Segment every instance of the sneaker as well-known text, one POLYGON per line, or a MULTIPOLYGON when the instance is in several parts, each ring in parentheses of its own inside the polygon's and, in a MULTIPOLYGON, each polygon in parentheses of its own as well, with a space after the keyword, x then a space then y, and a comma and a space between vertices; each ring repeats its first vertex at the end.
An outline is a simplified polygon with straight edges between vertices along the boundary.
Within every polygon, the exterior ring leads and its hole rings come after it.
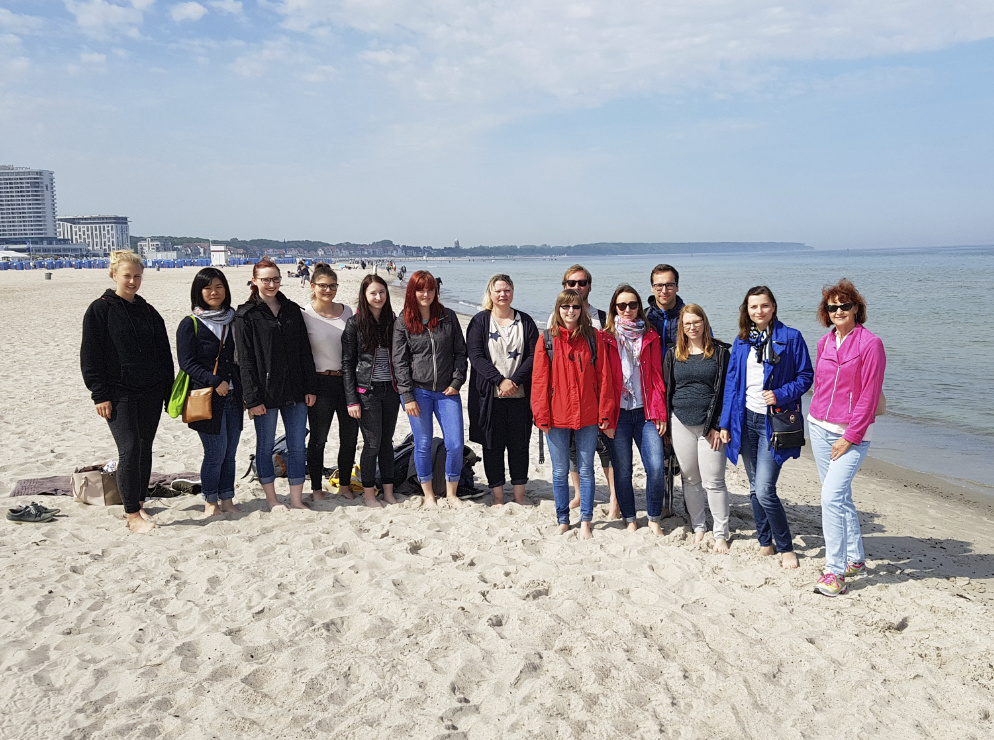
POLYGON ((844 575, 845 578, 849 578, 857 576, 861 576, 867 574, 865 562, 848 562, 844 575))
POLYGON ((820 578, 815 587, 815 592, 824 595, 833 597, 838 595, 847 594, 847 588, 844 577, 840 577, 833 573, 827 573, 820 578))

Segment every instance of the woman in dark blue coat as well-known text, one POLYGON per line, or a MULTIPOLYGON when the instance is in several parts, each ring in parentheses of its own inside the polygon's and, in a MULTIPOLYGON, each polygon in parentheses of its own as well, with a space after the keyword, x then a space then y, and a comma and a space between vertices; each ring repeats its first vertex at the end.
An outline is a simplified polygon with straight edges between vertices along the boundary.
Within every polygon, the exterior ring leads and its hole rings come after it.
POLYGON ((193 422, 188 426, 199 433, 204 449, 204 457, 201 468, 202 493, 205 500, 205 515, 212 516, 222 512, 235 512, 239 510, 234 504, 235 457, 243 423, 242 397, 235 360, 235 340, 233 334, 234 311, 231 307, 231 296, 224 273, 216 267, 206 267, 196 274, 191 290, 192 316, 184 317, 177 330, 177 352, 180 368, 190 376, 190 390, 212 387, 212 419, 193 422))
POLYGON ((757 286, 750 289, 740 307, 739 334, 733 343, 725 385, 720 434, 729 460, 736 465, 740 452, 750 484, 750 498, 755 520, 761 555, 781 554, 781 565, 786 568, 798 567, 786 514, 776 491, 776 486, 782 465, 787 459, 800 457, 800 447, 773 449, 771 423, 767 412, 771 408, 791 408, 813 384, 813 369, 806 345, 800 332, 786 326, 777 319, 776 300, 767 286, 757 286))
POLYGON ((485 471, 497 507, 504 503, 503 487, 506 482, 503 451, 507 450, 507 462, 516 503, 523 504, 527 479, 528 453, 532 421, 530 405, 530 384, 535 345, 538 339, 537 326, 529 315, 512 308, 513 284, 509 275, 497 274, 491 278, 483 297, 484 310, 473 317, 468 326, 466 335, 467 353, 471 368, 468 402, 470 440, 482 445, 485 471))

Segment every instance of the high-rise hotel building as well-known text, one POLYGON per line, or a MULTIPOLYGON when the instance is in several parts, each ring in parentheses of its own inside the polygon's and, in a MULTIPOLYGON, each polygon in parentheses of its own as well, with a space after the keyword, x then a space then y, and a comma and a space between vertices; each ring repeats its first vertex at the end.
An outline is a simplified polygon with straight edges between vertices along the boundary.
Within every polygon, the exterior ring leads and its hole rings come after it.
POLYGON ((121 216, 74 216, 57 218, 58 237, 76 243, 84 243, 89 245, 91 252, 106 256, 113 250, 130 249, 129 218, 121 216))
POLYGON ((56 205, 53 171, 0 165, 0 239, 57 238, 56 205))

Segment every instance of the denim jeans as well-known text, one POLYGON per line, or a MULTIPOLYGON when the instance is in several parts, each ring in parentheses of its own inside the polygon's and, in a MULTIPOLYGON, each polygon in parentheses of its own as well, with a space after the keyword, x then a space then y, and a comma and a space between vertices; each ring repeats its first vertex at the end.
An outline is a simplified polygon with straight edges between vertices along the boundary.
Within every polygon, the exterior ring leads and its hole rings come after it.
POLYGON ((559 524, 569 524, 569 505, 572 498, 569 477, 570 437, 573 436, 577 453, 581 495, 581 522, 592 521, 595 487, 593 463, 597 445, 598 429, 597 425, 590 425, 577 430, 551 427, 546 436, 548 442, 553 472, 553 489, 557 518, 559 524))
POLYGON ((620 510, 626 522, 635 522, 636 512, 633 484, 633 440, 639 451, 646 473, 646 496, 648 517, 650 521, 659 521, 661 515, 665 486, 664 443, 652 420, 646 418, 643 406, 630 410, 620 409, 614 440, 608 440, 614 471, 615 490, 620 510))
POLYGON ((290 485, 302 485, 306 477, 306 457, 307 407, 302 401, 282 407, 267 409, 267 414, 253 417, 256 433, 256 470, 261 483, 270 484, 276 479, 272 460, 278 417, 282 417, 285 430, 288 454, 286 461, 288 481, 290 485))
POLYGON ((455 482, 460 479, 463 462, 464 436, 462 405, 460 395, 447 396, 441 391, 431 391, 415 387, 412 392, 420 410, 419 417, 408 416, 415 442, 414 459, 419 482, 432 481, 432 441, 434 432, 433 415, 439 421, 446 451, 445 477, 447 482, 455 482))
POLYGON ((841 436, 814 424, 809 424, 808 428, 814 456, 822 484, 821 500, 823 529, 826 551, 826 571, 843 577, 848 562, 863 562, 865 557, 858 515, 853 500, 851 483, 862 464, 870 445, 869 440, 857 445, 852 445, 848 451, 836 460, 831 461, 831 447, 841 436))
POLYGON ((229 393, 225 400, 221 426, 218 434, 198 433, 204 448, 204 456, 201 468, 202 495, 206 502, 215 503, 219 500, 229 500, 234 497, 235 459, 243 424, 243 409, 239 398, 233 393, 229 393))
POLYGON ((750 500, 757 530, 757 537, 761 546, 767 547, 775 543, 778 552, 793 552, 792 537, 783 506, 776 492, 776 486, 781 467, 772 456, 766 430, 766 416, 747 409, 741 439, 740 452, 750 484, 750 500))

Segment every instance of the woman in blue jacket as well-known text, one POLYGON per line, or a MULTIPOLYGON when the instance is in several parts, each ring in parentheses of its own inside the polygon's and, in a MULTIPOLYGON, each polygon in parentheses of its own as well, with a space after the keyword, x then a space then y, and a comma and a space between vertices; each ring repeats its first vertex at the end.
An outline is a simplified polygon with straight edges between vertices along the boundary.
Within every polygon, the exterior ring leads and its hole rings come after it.
POLYGON ((240 510, 233 503, 235 479, 235 457, 243 425, 243 410, 240 383, 236 381, 239 371, 235 361, 235 339, 233 333, 234 311, 231 307, 231 293, 224 273, 216 267, 205 267, 195 276, 191 289, 192 314, 181 321, 177 330, 177 355, 180 368, 190 376, 190 389, 213 387, 211 419, 189 423, 190 428, 199 433, 204 449, 204 457, 201 468, 202 495, 205 501, 205 516, 212 516, 222 512, 232 513, 240 510))
POLYGON ((757 286, 750 289, 740 307, 739 334, 733 343, 725 386, 720 435, 730 461, 736 465, 740 451, 750 484, 750 497, 762 556, 780 552, 783 568, 798 568, 797 558, 793 551, 792 538, 784 509, 775 488, 785 459, 800 457, 800 447, 773 449, 771 424, 767 413, 770 408, 782 408, 796 404, 813 383, 813 370, 807 348, 801 333, 777 320, 777 305, 771 290, 765 286, 757 286))

